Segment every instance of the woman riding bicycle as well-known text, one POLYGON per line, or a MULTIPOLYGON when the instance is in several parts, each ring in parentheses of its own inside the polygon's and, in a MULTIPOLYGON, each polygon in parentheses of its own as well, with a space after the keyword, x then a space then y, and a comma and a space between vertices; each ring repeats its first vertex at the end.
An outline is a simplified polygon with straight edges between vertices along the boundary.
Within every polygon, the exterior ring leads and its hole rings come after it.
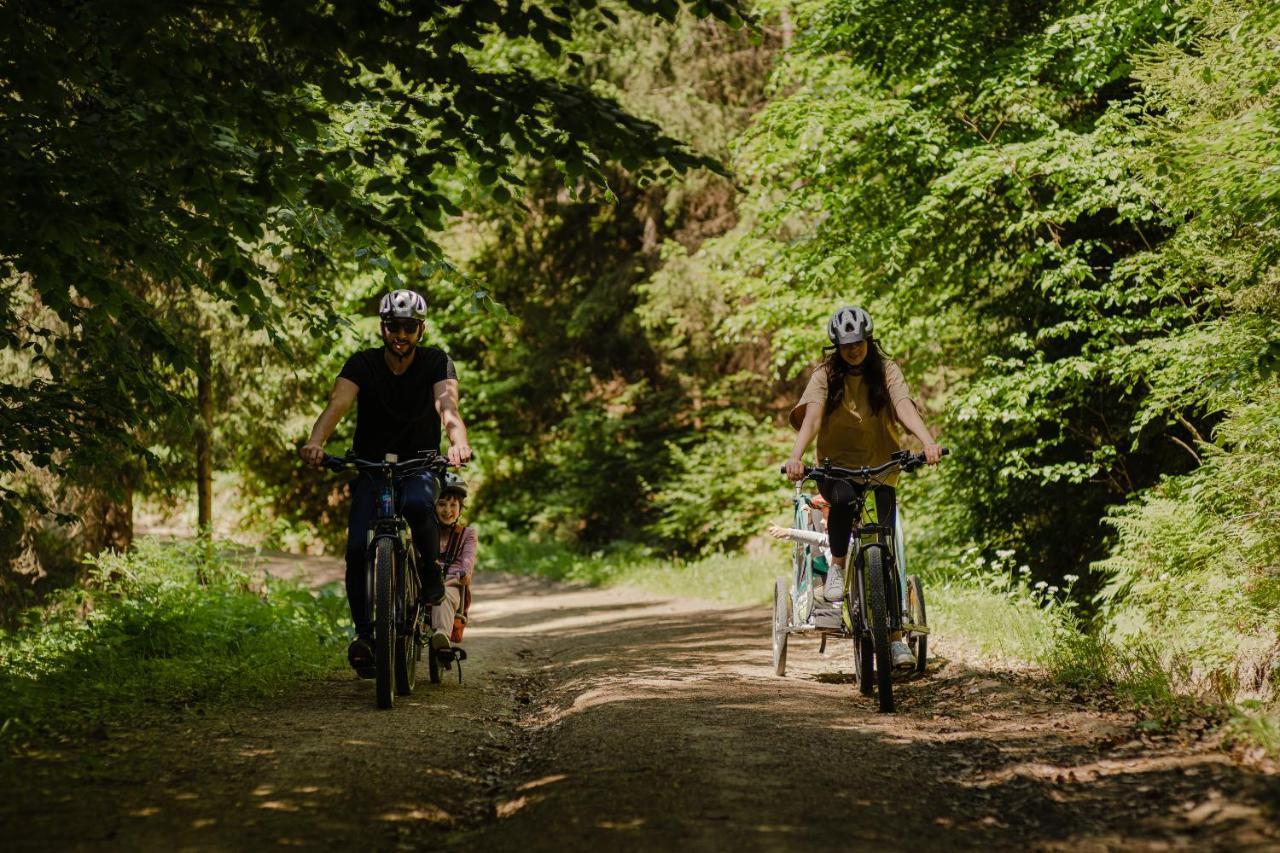
MULTIPOLYGON (((897 426, 903 426, 923 444, 927 463, 938 463, 943 453, 917 409, 898 365, 886 357, 874 335, 871 317, 863 308, 844 306, 834 313, 826 326, 831 350, 810 378, 803 395, 790 414, 791 425, 798 431, 791 455, 784 467, 793 482, 804 478, 803 455, 816 435, 818 460, 829 459, 833 465, 844 468, 884 465, 900 447, 897 426)), ((856 522, 853 505, 858 487, 846 481, 820 481, 818 490, 829 501, 828 530, 832 561, 824 591, 825 599, 838 602, 843 592, 844 574, 852 530, 856 522)), ((896 522, 895 471, 883 485, 873 487, 879 523, 892 527, 896 522)), ((915 658, 899 633, 890 636, 890 649, 895 669, 915 666, 915 658)))

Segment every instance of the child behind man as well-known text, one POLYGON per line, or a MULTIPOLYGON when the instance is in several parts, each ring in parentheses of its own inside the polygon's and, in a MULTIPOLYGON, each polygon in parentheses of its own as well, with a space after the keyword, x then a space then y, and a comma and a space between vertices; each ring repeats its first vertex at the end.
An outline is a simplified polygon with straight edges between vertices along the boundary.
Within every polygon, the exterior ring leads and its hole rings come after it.
POLYGON ((439 549, 441 567, 445 578, 445 596, 442 602, 432 608, 432 647, 437 653, 448 650, 453 642, 460 642, 462 627, 466 622, 471 599, 471 585, 474 573, 478 539, 475 528, 458 523, 468 492, 466 483, 460 476, 450 473, 445 476, 435 507, 440 532, 439 549))

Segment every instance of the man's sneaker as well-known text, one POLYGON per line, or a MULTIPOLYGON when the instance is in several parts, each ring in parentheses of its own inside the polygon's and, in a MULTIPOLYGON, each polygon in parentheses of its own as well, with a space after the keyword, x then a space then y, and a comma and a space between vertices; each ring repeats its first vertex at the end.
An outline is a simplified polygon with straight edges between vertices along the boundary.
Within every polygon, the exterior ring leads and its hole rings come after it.
POLYGON ((829 602, 839 602, 843 595, 844 580, 843 575, 843 569, 839 566, 834 564, 829 567, 826 581, 823 592, 823 597, 829 602))
POLYGON ((441 631, 437 631, 430 637, 430 642, 432 649, 438 652, 448 650, 451 646, 449 636, 446 632, 441 631))
POLYGON ((890 642, 890 652, 892 660, 892 665, 895 670, 909 670, 915 667, 916 663, 915 657, 907 643, 901 640, 890 642))
POLYGON ((348 661, 360 678, 371 679, 375 677, 376 669, 373 641, 373 637, 366 635, 359 635, 351 643, 348 648, 348 661))

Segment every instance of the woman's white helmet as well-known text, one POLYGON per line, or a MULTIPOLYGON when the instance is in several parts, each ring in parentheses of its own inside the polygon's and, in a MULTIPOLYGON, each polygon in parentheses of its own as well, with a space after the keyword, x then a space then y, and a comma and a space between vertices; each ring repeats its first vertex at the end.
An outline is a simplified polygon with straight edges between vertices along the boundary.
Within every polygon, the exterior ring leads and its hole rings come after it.
POLYGON ((384 296, 381 301, 378 312, 381 319, 408 319, 420 321, 425 321, 427 308, 425 299, 416 292, 405 289, 399 289, 384 296))
POLYGON ((839 346, 869 340, 873 330, 873 324, 870 315, 861 307, 845 306, 838 309, 830 318, 827 329, 829 339, 834 345, 839 346))

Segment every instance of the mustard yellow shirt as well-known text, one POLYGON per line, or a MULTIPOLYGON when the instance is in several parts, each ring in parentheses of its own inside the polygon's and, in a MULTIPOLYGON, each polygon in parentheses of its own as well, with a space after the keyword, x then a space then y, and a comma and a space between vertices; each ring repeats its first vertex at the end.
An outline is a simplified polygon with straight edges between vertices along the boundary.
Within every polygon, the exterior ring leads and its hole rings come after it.
MULTIPOLYGON (((817 436, 817 460, 830 459, 833 465, 848 468, 880 465, 889 461, 891 454, 901 448, 895 407, 901 401, 910 399, 909 389, 896 362, 886 359, 884 363, 885 381, 890 402, 877 414, 873 414, 867 384, 862 375, 846 375, 842 403, 828 416, 825 412, 828 384, 828 375, 825 366, 819 366, 812 374, 801 398, 791 411, 789 420, 794 429, 800 429, 808 403, 818 403, 824 410, 817 436)), ((889 486, 897 482, 896 472, 885 481, 889 486)))

